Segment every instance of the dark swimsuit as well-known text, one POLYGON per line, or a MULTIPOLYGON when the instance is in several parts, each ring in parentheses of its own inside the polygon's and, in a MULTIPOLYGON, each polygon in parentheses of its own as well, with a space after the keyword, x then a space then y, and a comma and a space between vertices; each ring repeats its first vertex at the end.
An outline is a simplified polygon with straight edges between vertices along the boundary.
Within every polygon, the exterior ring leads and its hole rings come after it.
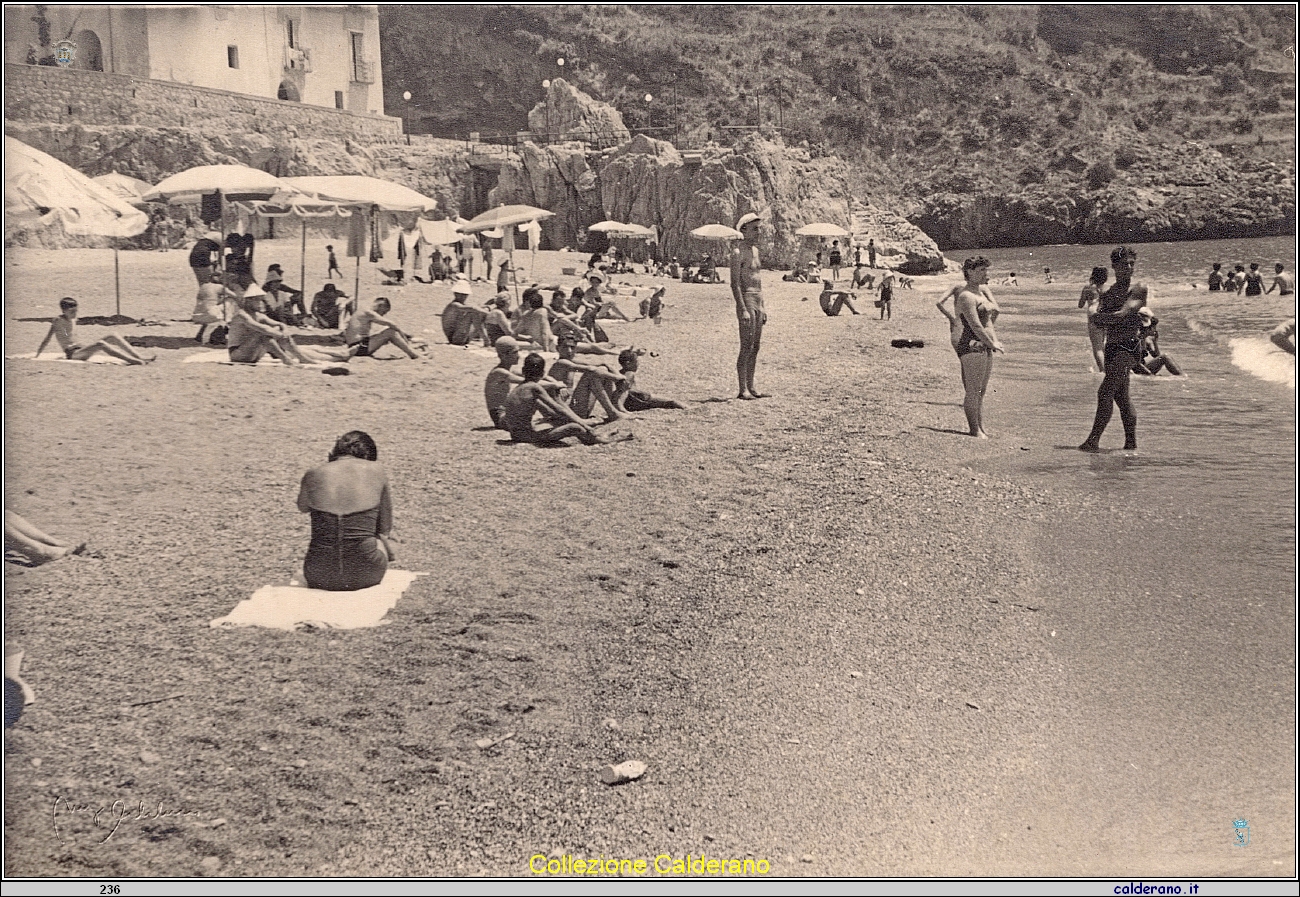
POLYGON ((1244 295, 1249 296, 1257 296, 1263 294, 1263 276, 1256 274, 1247 274, 1245 278, 1245 286, 1244 295))
POLYGON ((333 591, 354 591, 380 584, 387 570, 387 553, 378 538, 379 507, 348 514, 337 514, 311 509, 312 538, 304 564, 304 573, 309 588, 333 591))
MULTIPOLYGON (((1102 325, 1106 332, 1106 342, 1104 352, 1104 360, 1108 366, 1116 353, 1122 352, 1131 356, 1131 361, 1124 361, 1126 370, 1140 363, 1143 355, 1141 330, 1142 326, 1141 316, 1134 312, 1114 324, 1102 325)), ((1098 313, 1112 314, 1119 311, 1129 299, 1132 289, 1116 295, 1113 287, 1103 294, 1098 305, 1098 313)))
MULTIPOLYGON (((962 320, 963 330, 955 349, 958 357, 977 352, 988 353, 992 351, 980 341, 963 316, 962 320)), ((988 327, 988 309, 977 307, 976 311, 982 327, 988 327)))

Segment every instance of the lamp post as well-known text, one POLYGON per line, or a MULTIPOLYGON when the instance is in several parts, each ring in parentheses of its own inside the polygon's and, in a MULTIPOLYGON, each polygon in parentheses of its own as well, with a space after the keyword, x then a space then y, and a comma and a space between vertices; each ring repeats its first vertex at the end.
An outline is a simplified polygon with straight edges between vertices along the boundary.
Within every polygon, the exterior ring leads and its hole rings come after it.
POLYGON ((549 99, 549 90, 551 86, 550 78, 542 81, 542 86, 545 92, 544 97, 544 101, 546 109, 546 139, 545 141, 548 146, 551 141, 551 107, 549 99))
POLYGON ((644 99, 647 105, 647 120, 646 131, 653 131, 653 120, 652 113, 653 109, 652 105, 653 99, 653 95, 649 93, 645 93, 644 99))
POLYGON ((412 97, 410 90, 403 92, 402 97, 404 102, 403 109, 403 129, 405 133, 406 143, 409 146, 411 142, 410 140, 409 121, 408 122, 409 103, 412 97))

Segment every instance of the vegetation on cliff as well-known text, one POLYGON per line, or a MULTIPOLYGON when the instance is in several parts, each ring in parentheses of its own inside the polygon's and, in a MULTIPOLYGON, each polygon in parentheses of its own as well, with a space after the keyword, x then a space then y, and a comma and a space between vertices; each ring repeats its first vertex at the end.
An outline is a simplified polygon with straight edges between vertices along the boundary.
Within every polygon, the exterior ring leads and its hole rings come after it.
MULTIPOLYGON (((561 76, 619 109, 628 127, 690 148, 729 140, 744 127, 781 128, 786 143, 842 157, 852 165, 854 194, 934 226, 945 210, 1018 203, 1038 209, 1047 225, 1071 239, 1110 239, 1107 220, 1150 240, 1208 235, 1244 222, 1248 232, 1285 232, 1294 223, 1294 6, 1267 6, 589 6, 388 6, 380 10, 388 109, 405 108, 415 130, 446 136, 523 130, 546 80, 561 76), (1140 191, 1204 182, 1205 170, 1214 171, 1212 194, 1169 195, 1144 212, 1140 191), (1215 197, 1231 185, 1254 195, 1226 216, 1215 197), (1192 161, 1201 173, 1179 169, 1189 140, 1200 143, 1192 161), (1165 157, 1158 169, 1131 156, 1165 157)), ((1016 241, 1024 223, 994 215, 986 242, 1016 241)))

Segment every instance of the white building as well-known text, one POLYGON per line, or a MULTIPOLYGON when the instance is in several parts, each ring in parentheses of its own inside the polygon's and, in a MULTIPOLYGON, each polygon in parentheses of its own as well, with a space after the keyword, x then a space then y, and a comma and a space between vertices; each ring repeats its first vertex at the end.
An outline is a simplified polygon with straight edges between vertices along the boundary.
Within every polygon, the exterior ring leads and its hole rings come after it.
POLYGON ((169 5, 149 6, 46 6, 44 14, 49 26, 49 43, 42 45, 36 5, 6 5, 4 11, 5 62, 19 65, 53 55, 60 40, 72 41, 72 69, 103 71, 363 113, 383 114, 383 98, 377 5, 300 6, 169 5))

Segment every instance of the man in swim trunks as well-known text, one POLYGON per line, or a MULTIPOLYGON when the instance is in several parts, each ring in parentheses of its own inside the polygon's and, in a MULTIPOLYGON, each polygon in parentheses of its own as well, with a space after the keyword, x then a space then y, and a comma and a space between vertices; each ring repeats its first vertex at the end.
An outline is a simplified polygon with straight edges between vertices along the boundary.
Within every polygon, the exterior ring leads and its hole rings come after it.
POLYGON ((1284 272, 1284 265, 1278 262, 1275 266, 1275 276, 1271 285, 1267 291, 1267 294, 1272 294, 1275 288, 1279 290, 1279 295, 1284 296, 1292 295, 1294 292, 1294 280, 1291 274, 1284 272))
POLYGON ((591 365, 575 362, 574 357, 577 340, 573 331, 566 331, 557 337, 557 349, 559 357, 551 366, 547 376, 571 389, 567 402, 577 416, 583 419, 589 418, 597 401, 605 411, 609 422, 626 416, 616 408, 611 391, 616 389, 626 379, 620 374, 616 374, 603 365, 591 365))
POLYGON ((546 388, 540 382, 545 371, 545 360, 536 353, 530 353, 523 363, 523 381, 511 391, 503 404, 498 426, 508 431, 513 441, 544 445, 555 445, 574 435, 587 445, 605 444, 611 441, 598 435, 569 408, 550 396, 546 388), (532 421, 537 411, 542 411, 550 419, 568 419, 567 423, 544 430, 535 430, 532 421))
POLYGON ((743 238, 731 253, 731 287, 735 301, 739 328, 740 346, 737 362, 739 389, 737 399, 763 399, 768 394, 758 393, 754 383, 756 363, 761 343, 762 330, 767 321, 762 295, 761 268, 757 245, 760 216, 749 212, 738 221, 737 227, 743 238))
POLYGON ((416 349, 425 347, 424 343, 415 340, 385 317, 391 309, 391 304, 386 297, 378 297, 371 308, 360 310, 348 320, 344 335, 352 357, 371 357, 384 345, 393 344, 413 360, 420 357, 416 349), (370 333, 374 325, 383 328, 375 333, 370 333))
POLYGON ((832 281, 823 281, 823 290, 819 297, 819 301, 822 311, 828 316, 838 316, 845 306, 855 315, 860 314, 851 301, 850 293, 843 291, 834 291, 832 281))
POLYGON ((1125 434, 1124 449, 1136 450, 1136 415, 1129 393, 1130 371, 1142 361, 1141 333, 1142 317, 1138 311, 1147 304, 1148 290, 1145 285, 1131 282, 1137 253, 1129 247, 1120 246, 1111 252, 1111 265, 1115 279, 1113 284, 1100 298, 1097 312, 1092 317, 1093 323, 1107 330, 1106 346, 1104 352, 1105 374, 1098 391, 1098 399, 1094 425, 1088 437, 1078 448, 1082 451, 1098 453, 1100 438, 1109 422, 1115 405, 1119 407, 1125 434))

